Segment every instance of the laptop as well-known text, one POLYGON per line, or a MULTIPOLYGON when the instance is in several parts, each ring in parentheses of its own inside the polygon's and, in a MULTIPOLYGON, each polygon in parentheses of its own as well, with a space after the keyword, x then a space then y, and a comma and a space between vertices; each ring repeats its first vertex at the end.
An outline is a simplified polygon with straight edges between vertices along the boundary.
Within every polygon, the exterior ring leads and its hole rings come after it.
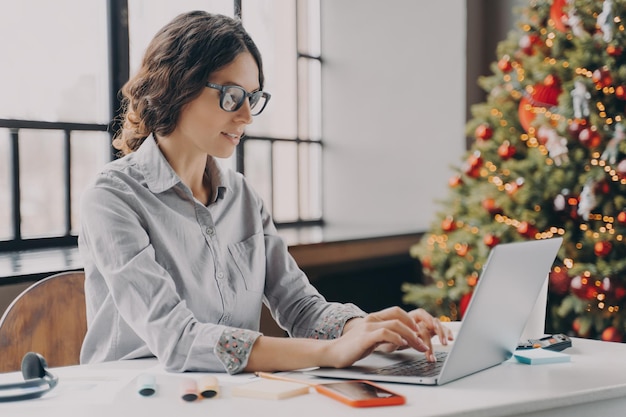
POLYGON ((547 239, 499 244, 492 249, 484 266, 454 342, 447 352, 436 352, 438 359, 436 363, 427 362, 424 354, 411 349, 386 354, 376 352, 357 362, 351 367, 341 369, 329 368, 317 368, 304 371, 307 375, 343 379, 363 379, 375 381, 430 385, 441 385, 500 364, 510 358, 517 347, 528 319, 546 281, 562 241, 561 237, 547 239), (422 370, 416 369, 420 364, 424 366, 422 370))

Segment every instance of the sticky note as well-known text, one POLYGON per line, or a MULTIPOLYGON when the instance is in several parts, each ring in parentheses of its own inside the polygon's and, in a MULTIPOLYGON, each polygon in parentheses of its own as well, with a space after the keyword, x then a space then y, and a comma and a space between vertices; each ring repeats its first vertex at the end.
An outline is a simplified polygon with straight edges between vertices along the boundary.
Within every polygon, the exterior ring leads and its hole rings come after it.
POLYGON ((241 385, 234 386, 231 390, 232 396, 271 399, 282 399, 292 397, 309 393, 310 386, 291 382, 274 380, 267 380, 263 379, 241 385))
POLYGON ((565 353, 548 350, 540 348, 536 348, 534 349, 519 350, 514 353, 514 357, 520 362, 526 364, 540 364, 555 363, 570 362, 570 355, 565 353))

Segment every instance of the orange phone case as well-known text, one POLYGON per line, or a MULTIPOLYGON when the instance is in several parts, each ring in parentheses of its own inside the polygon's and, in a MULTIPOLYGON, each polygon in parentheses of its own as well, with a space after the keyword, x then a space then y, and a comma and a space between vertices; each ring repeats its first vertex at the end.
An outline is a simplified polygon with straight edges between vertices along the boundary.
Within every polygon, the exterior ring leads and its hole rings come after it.
POLYGON ((315 385, 315 388, 318 393, 328 396, 350 406, 357 407, 371 407, 378 406, 401 405, 406 403, 405 397, 380 386, 372 382, 364 380, 352 380, 350 381, 345 381, 315 385), (371 396, 372 393, 363 391, 364 385, 365 383, 365 388, 370 388, 384 394, 384 396, 371 396), (353 390, 353 393, 348 392, 353 390))

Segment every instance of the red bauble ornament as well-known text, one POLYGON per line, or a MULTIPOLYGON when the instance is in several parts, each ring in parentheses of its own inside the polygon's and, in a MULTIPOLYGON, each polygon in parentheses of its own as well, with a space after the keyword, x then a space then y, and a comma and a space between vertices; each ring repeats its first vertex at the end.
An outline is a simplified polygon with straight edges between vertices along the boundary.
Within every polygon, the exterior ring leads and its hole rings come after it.
POLYGON ((516 150, 515 146, 512 146, 509 141, 504 141, 498 148, 497 152, 500 157, 505 160, 509 159, 510 158, 515 155, 516 151, 516 150))
POLYGON ((487 198, 483 200, 481 204, 484 209, 491 215, 498 214, 502 212, 501 208, 497 206, 495 200, 492 198, 487 198))
POLYGON ((497 65, 500 70, 504 73, 507 73, 511 71, 513 67, 512 68, 512 64, 508 55, 505 55, 499 60, 497 65))
POLYGON ((477 139, 486 140, 490 139, 493 135, 493 129, 487 124, 480 124, 475 130, 475 136, 477 139))
POLYGON ((591 300, 596 298, 599 293, 606 293, 611 290, 611 283, 610 279, 606 277, 602 279, 600 279, 590 276, 583 276, 585 275, 572 278, 570 285, 571 292, 583 300, 591 300))
POLYGON ((463 295, 460 300, 459 303, 460 318, 462 319, 464 315, 471 300, 472 294, 474 293, 470 292, 463 295))
POLYGON ((466 171, 466 175, 472 178, 478 178, 480 174, 480 169, 479 171, 480 166, 476 166, 466 171))
POLYGON ((617 216, 617 221, 621 224, 626 224, 626 211, 621 211, 617 216))
POLYGON ((475 178, 479 177, 480 171, 481 166, 482 168, 483 161, 480 152, 476 151, 469 157, 466 163, 465 173, 470 177, 475 178))
POLYGON ((522 236, 529 237, 533 237, 537 234, 538 230, 532 225, 525 221, 520 222, 520 223, 517 228, 518 234, 519 232, 522 236))
POLYGON ((610 191, 610 187, 609 183, 605 180, 600 180, 595 184, 594 189, 594 194, 597 195, 605 195, 609 193, 610 191))
POLYGON ((617 56, 621 55, 623 50, 620 46, 612 45, 608 45, 606 49, 607 53, 611 56, 617 57, 617 56))
POLYGON ((515 194, 519 188, 519 187, 520 186, 515 183, 508 183, 505 185, 505 189, 507 193, 507 194, 511 196, 515 194))
POLYGON ((567 3, 567 0, 553 0, 550 10, 550 18, 552 22, 557 30, 564 33, 568 30, 566 23, 568 19, 568 15, 563 11, 564 7, 567 3))
POLYGON ((561 93, 561 88, 557 85, 547 86, 543 84, 536 84, 533 88, 531 93, 527 96, 523 97, 520 101, 518 109, 518 115, 521 125, 527 133, 535 117, 536 107, 544 107, 545 108, 555 106, 558 104, 558 98, 561 93))
POLYGON ((611 342, 622 342, 622 335, 616 327, 610 326, 603 331, 601 335, 601 339, 604 341, 611 342))
POLYGON ((460 176, 456 175, 452 177, 451 177, 448 182, 449 186, 452 188, 456 187, 462 184, 462 180, 460 176))
POLYGON ((468 165, 472 168, 478 167, 482 165, 482 160, 480 152, 474 152, 468 159, 468 165))
POLYGON ((517 191, 520 188, 524 185, 524 179, 520 177, 514 182, 505 184, 504 188, 506 189, 507 194, 513 196, 517 191))
POLYGON ((615 87, 615 97, 621 100, 626 100, 626 87, 622 85, 615 87))
POLYGON ((490 248, 491 248, 497 245, 500 241, 498 237, 494 235, 489 233, 484 236, 483 240, 484 244, 490 248))
POLYGON ((606 66, 595 70, 592 74, 592 79, 596 84, 598 86, 602 88, 610 86, 613 82, 611 74, 606 66))
POLYGON ((573 138, 578 139, 581 131, 587 126, 587 120, 585 119, 574 119, 568 123, 568 125, 567 129, 573 138))
POLYGON ((552 270, 549 275, 549 287, 550 291, 556 294, 563 295, 569 292, 571 284, 571 278, 568 273, 568 269, 562 266, 555 266, 552 270))
POLYGON ((593 130, 590 128, 583 128, 580 132, 578 138, 581 143, 585 146, 589 148, 594 148, 600 145, 601 141, 601 138, 597 131, 593 130))
POLYGON ((626 297, 626 289, 623 285, 619 284, 621 285, 614 286, 612 290, 612 295, 615 300, 619 302, 620 301, 626 297))
POLYGON ((598 293, 596 288, 594 284, 596 280, 590 277, 582 276, 575 276, 570 283, 571 292, 581 299, 586 300, 590 300, 596 297, 598 293))
POLYGON ((461 244, 459 244, 455 246, 455 249, 458 256, 465 257, 469 251, 469 245, 465 243, 461 244))
POLYGON ((520 38, 519 42, 519 46, 524 53, 528 55, 534 55, 535 51, 534 50, 534 45, 541 45, 542 43, 541 39, 538 35, 534 34, 525 34, 520 38))
POLYGON ((610 253, 612 249, 612 245, 611 242, 605 241, 599 241, 594 244, 594 252, 597 256, 601 257, 605 257, 606 256, 610 253))
POLYGON ((441 226, 444 231, 449 232, 450 232, 456 229, 456 223, 453 218, 452 216, 447 216, 442 222, 441 226))

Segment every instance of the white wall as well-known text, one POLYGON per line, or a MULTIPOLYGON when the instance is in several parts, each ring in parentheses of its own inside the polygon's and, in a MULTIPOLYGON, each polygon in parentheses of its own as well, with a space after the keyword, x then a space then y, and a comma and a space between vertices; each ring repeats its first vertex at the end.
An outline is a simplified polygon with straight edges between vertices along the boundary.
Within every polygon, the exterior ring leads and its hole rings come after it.
POLYGON ((466 0, 427 1, 423 0, 322 0, 323 111, 324 165, 324 216, 330 226, 355 227, 374 231, 383 228, 411 231, 424 230, 432 222, 434 213, 440 208, 434 201, 448 194, 448 178, 452 175, 451 165, 459 165, 465 148, 465 62, 466 0))

